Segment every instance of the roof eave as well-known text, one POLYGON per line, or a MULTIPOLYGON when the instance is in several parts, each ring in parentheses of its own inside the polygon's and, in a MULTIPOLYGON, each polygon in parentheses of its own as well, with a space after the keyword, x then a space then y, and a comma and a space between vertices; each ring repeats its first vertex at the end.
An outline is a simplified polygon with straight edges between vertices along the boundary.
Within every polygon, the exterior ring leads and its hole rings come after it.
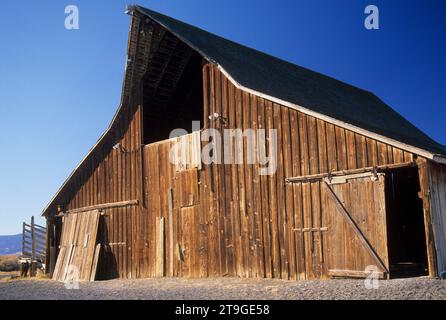
POLYGON ((219 69, 231 82, 234 85, 239 89, 276 103, 282 105, 283 105, 301 112, 319 119, 344 128, 366 136, 379 141, 418 155, 440 163, 445 163, 441 161, 446 161, 446 158, 442 156, 418 147, 403 143, 394 139, 383 136, 348 123, 336 119, 292 103, 257 91, 246 87, 237 82, 221 65, 216 64, 219 69))
POLYGON ((433 160, 433 161, 437 163, 444 164, 446 165, 446 157, 441 155, 434 155, 433 160))

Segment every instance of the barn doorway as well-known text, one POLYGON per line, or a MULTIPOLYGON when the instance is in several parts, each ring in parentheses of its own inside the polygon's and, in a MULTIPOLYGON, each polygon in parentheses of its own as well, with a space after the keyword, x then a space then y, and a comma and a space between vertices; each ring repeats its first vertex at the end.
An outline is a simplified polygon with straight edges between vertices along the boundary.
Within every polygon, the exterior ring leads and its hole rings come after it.
POLYGON ((428 266, 425 231, 424 217, 422 200, 418 196, 420 189, 418 171, 417 167, 407 167, 386 172, 386 196, 387 230, 388 246, 390 273, 392 278, 421 276, 428 275, 428 266))

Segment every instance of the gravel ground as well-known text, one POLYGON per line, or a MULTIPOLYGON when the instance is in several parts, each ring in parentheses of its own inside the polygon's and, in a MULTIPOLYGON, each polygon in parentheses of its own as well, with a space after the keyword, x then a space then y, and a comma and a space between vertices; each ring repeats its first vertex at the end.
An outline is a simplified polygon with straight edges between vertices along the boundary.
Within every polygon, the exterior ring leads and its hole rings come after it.
POLYGON ((446 300, 446 281, 423 278, 399 279, 379 282, 379 289, 366 289, 363 280, 334 280, 312 281, 289 281, 262 279, 219 278, 213 279, 187 279, 165 278, 163 279, 124 280, 115 280, 90 283, 80 283, 79 290, 67 290, 63 284, 49 280, 20 280, 0 281, 0 300, 21 299, 55 300, 62 299, 157 299, 203 300, 214 299, 334 299, 438 299, 446 300))

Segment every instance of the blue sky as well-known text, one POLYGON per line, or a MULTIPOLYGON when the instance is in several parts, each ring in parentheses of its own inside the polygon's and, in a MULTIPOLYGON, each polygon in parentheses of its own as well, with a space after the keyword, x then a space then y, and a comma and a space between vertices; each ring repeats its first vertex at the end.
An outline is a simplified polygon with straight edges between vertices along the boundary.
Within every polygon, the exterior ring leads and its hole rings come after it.
MULTIPOLYGON (((119 103, 124 69, 129 19, 124 13, 125 4, 132 2, 116 0, 40 0, 22 0, 19 5, 13 1, 2 1, 0 13, 0 153, 0 234, 20 233, 20 224, 32 215, 39 216, 42 209, 74 168, 107 127, 119 103), (64 29, 65 5, 78 5, 80 12, 80 29, 75 31, 64 29)), ((446 1, 429 1, 295 0, 291 1, 235 0, 216 1, 208 0, 133 1, 230 39, 374 92, 401 114, 440 143, 446 144, 445 120, 446 80, 446 1), (369 31, 364 28, 364 8, 369 4, 376 4, 380 11, 380 30, 369 31)))

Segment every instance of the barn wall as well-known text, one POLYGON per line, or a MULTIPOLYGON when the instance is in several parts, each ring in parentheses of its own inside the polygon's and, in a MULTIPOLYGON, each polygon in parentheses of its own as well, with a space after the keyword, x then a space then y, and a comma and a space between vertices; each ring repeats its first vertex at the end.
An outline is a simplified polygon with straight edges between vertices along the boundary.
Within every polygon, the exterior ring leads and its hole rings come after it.
POLYGON ((211 195, 205 180, 209 173, 208 168, 201 168, 200 147, 200 134, 196 133, 176 139, 172 139, 144 146, 144 154, 145 208, 143 212, 142 234, 147 245, 144 252, 144 276, 149 277, 163 276, 204 277, 208 276, 208 264, 213 265, 207 260, 212 256, 207 246, 214 241, 212 234, 208 235, 209 230, 217 230, 208 219, 209 205, 211 195), (180 140, 184 138, 190 149, 182 153, 191 155, 189 159, 194 158, 188 166, 180 166, 170 159, 170 152, 180 140), (162 237, 158 234, 160 230, 164 229, 162 237), (160 226, 160 219, 163 219, 164 226, 160 226), (163 248, 161 255, 159 248, 163 248))
POLYGON ((285 178, 321 173, 413 161, 414 155, 405 151, 304 114, 300 112, 239 90, 214 65, 210 64, 204 67, 205 119, 211 114, 220 113, 226 122, 210 120, 206 127, 221 129, 228 128, 258 129, 277 129, 278 149, 276 174, 269 176, 259 176, 259 165, 220 165, 212 167, 216 191, 212 202, 215 209, 210 211, 209 219, 219 221, 217 226, 219 242, 208 249, 216 253, 221 261, 213 269, 226 274, 253 277, 269 277, 289 279, 308 279, 326 276, 326 250, 324 246, 325 236, 322 231, 304 235, 293 230, 306 227, 319 228, 326 225, 327 214, 324 209, 321 182, 285 184, 285 178))
MULTIPOLYGON (((97 205, 108 204, 141 199, 140 189, 141 181, 141 161, 140 108, 136 107, 131 110, 124 110, 118 120, 119 126, 107 137, 108 141, 91 156, 85 164, 84 168, 73 178, 69 191, 65 193, 66 197, 64 202, 66 211, 97 205), (120 147, 112 148, 119 144, 120 147)), ((108 278, 117 276, 130 278, 138 276, 139 272, 138 257, 140 243, 138 241, 140 207, 132 205, 105 210, 100 225, 100 240, 104 245, 102 252, 104 259, 100 259, 106 263, 99 266, 99 274, 108 278)))
MULTIPOLYGON (((65 211, 69 212, 76 209, 80 209, 92 206, 117 203, 125 201, 134 200, 141 202, 141 159, 140 108, 136 107, 131 110, 124 110, 117 119, 118 129, 111 132, 105 141, 95 151, 83 165, 70 182, 58 203, 65 204, 65 211), (119 143, 120 147, 112 148, 119 143)), ((104 245, 102 252, 104 259, 100 259, 106 264, 99 265, 99 274, 108 278, 118 276, 124 278, 137 276, 139 272, 139 266, 136 262, 140 243, 138 241, 140 206, 132 205, 109 209, 105 210, 100 222, 100 240, 104 245)), ((63 219, 59 217, 49 219, 50 225, 63 219)), ((60 235, 53 240, 57 248, 60 235)), ((61 224, 56 223, 60 228, 61 224)))
MULTIPOLYGON (((259 175, 259 164, 234 165, 230 164, 202 165, 202 169, 180 174, 169 162, 167 156, 171 140, 142 147, 142 114, 136 87, 124 87, 123 107, 112 128, 70 181, 55 203, 66 204, 66 211, 99 204, 138 200, 138 205, 105 210, 100 229, 101 241, 105 246, 99 269, 104 278, 118 277, 123 278, 152 277, 161 275, 198 277, 215 276, 268 277, 288 279, 308 279, 325 277, 327 273, 325 235, 323 231, 308 234, 298 233, 296 229, 325 227, 327 218, 321 182, 286 184, 285 179, 289 177, 407 162, 415 160, 413 154, 237 89, 213 64, 206 64, 203 68, 204 104, 204 128, 276 129, 278 141, 277 170, 274 175, 259 175), (192 204, 184 203, 181 199, 195 193, 199 194, 192 204), (159 266, 160 238, 164 242, 163 263, 159 266), (169 212, 169 192, 173 193, 172 213, 169 212), (163 236, 159 237, 160 218, 163 218, 163 236), (208 119, 215 113, 221 114, 223 119, 208 119), (172 241, 170 228, 174 228, 172 241), (119 142, 121 147, 113 148, 119 142)), ((140 30, 149 28, 136 16, 132 17, 128 54, 136 62, 127 69, 125 83, 138 84, 146 68, 148 44, 140 30)), ((246 143, 240 148, 247 149, 246 143)))

